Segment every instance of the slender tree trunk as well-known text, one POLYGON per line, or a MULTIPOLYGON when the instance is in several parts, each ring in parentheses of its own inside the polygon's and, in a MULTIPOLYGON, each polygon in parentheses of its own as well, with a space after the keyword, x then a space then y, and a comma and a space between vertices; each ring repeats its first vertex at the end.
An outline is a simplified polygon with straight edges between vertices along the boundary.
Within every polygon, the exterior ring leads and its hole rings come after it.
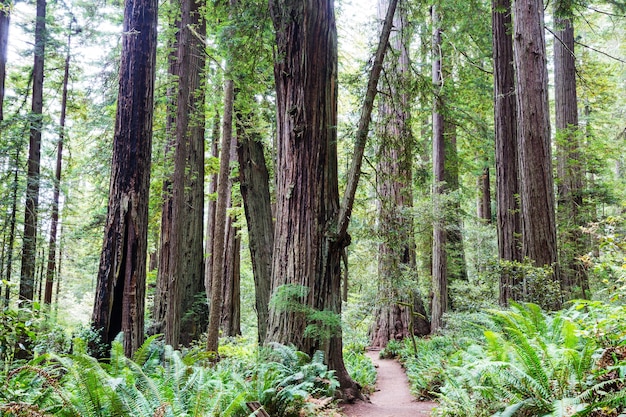
MULTIPOLYGON (((516 0, 514 14, 514 56, 516 73, 517 114, 519 147, 522 220, 523 254, 534 262, 535 266, 551 266, 554 270, 554 280, 559 281, 555 216, 555 208, 551 154, 549 109, 548 104, 548 76, 545 47, 543 2, 539 0, 516 0)), ((552 307, 558 308, 561 300, 554 300, 552 307)))
MULTIPOLYGON (((221 327, 223 336, 227 337, 241 335, 240 322, 240 240, 238 234, 239 229, 234 226, 232 217, 228 216, 226 222, 224 256, 224 274, 223 297, 221 320, 221 327)), ((231 144, 231 163, 236 161, 236 147, 237 137, 233 134, 233 141, 231 144)), ((236 203, 231 195, 229 199, 228 207, 232 208, 236 203)), ((233 180, 231 177, 231 188, 233 180)))
MULTIPOLYGON (((208 192, 210 197, 207 206, 206 246, 205 249, 205 285, 207 302, 211 300, 212 274, 212 266, 213 260, 212 256, 215 226, 216 199, 212 197, 217 193, 218 174, 212 174, 209 179, 208 192)), ((215 112, 212 134, 211 156, 217 158, 219 157, 218 145, 220 141, 220 116, 218 111, 215 112)))
MULTIPOLYGON (((513 52, 511 0, 493 0, 492 5, 493 56, 494 66, 494 94, 496 161, 497 225, 499 259, 506 261, 522 262, 521 226, 519 170, 517 128, 517 108, 515 90, 515 76, 513 62, 513 52)), ((519 289, 520 281, 509 273, 503 273, 500 279, 499 303, 503 306, 507 306, 510 299, 519 300, 521 295, 519 289)))
POLYGON ((478 181, 478 187, 480 191, 479 201, 478 216, 481 219, 487 224, 490 224, 492 221, 491 198, 490 177, 490 170, 488 166, 483 167, 483 172, 478 181))
POLYGON ((435 6, 431 9, 433 30, 432 45, 433 50, 432 69, 432 79, 436 92, 433 104, 433 121, 432 125, 433 147, 434 212, 436 213, 435 223, 433 227, 433 259, 432 282, 431 327, 431 332, 435 332, 443 326, 442 318, 448 307, 447 254, 446 248, 447 242, 447 237, 444 220, 440 214, 445 210, 442 198, 445 191, 445 149, 444 118, 442 112, 442 99, 440 92, 442 85, 441 40, 441 32, 439 16, 435 6))
POLYGON ((267 334, 271 278, 272 252, 274 236, 274 229, 269 184, 269 173, 266 165, 264 149, 260 136, 254 126, 254 114, 243 115, 239 110, 237 117, 238 154, 240 178, 240 186, 248 228, 249 244, 254 278, 258 331, 258 340, 261 345, 265 342, 267 334))
POLYGON ((43 93, 45 36, 46 0, 37 0, 37 12, 35 32, 35 45, 33 75, 33 88, 28 167, 23 239, 20 285, 19 293, 20 299, 32 301, 34 296, 35 263, 36 257, 37 222, 39 199, 41 147, 41 142, 43 123, 43 93))
POLYGON ((584 206, 583 207, 584 175, 580 149, 580 133, 578 127, 578 113, 576 83, 576 67, 574 51, 574 29, 570 17, 572 13, 570 3, 560 0, 555 5, 556 38, 554 44, 555 94, 555 112, 556 130, 558 210, 561 239, 561 277, 563 290, 571 295, 586 298, 589 290, 588 278, 585 268, 577 258, 586 252, 585 243, 580 228, 583 224, 584 206))
POLYGON ((124 334, 124 351, 129 357, 144 341, 144 318, 149 188, 156 54, 157 0, 126 0, 125 7, 118 101, 113 148, 111 184, 103 248, 100 261, 92 322, 93 328, 101 334, 103 342, 110 344, 121 330, 124 334))
POLYGON ((16 148, 15 161, 14 174, 11 192, 11 211, 9 221, 9 235, 7 249, 6 276, 5 274, 6 284, 4 302, 5 307, 9 307, 11 281, 12 277, 14 244, 16 228, 17 204, 17 196, 19 169, 19 162, 20 150, 16 148))
POLYGON ((62 95, 59 138, 57 144, 57 156, 55 172, 55 178, 51 211, 52 211, 49 241, 48 258, 46 273, 46 282, 45 289, 44 304, 51 304, 52 300, 54 277, 56 270, 57 240, 57 231, 59 219, 59 209, 60 185, 62 170, 63 146, 65 130, 68 90, 71 44, 71 36, 72 26, 70 23, 67 45, 67 53, 65 61, 62 95))
POLYGON ((10 23, 10 16, 12 4, 11 0, 2 0, 0 3, 0 123, 4 120, 3 113, 3 106, 5 91, 6 68, 7 56, 8 31, 10 23))
POLYGON ((233 130, 234 81, 228 78, 225 82, 224 93, 224 114, 222 135, 220 149, 220 168, 217 185, 217 196, 214 233, 213 239, 211 293, 207 342, 207 351, 217 353, 219 333, 223 300, 224 270, 224 249, 226 241, 225 236, 227 211, 230 192, 229 170, 230 158, 230 148, 232 140, 233 130))
MULTIPOLYGON (((413 138, 410 129, 409 97, 407 85, 410 68, 409 63, 408 36, 406 36, 406 10, 401 8, 395 13, 394 24, 396 32, 391 35, 390 46, 394 60, 388 60, 385 66, 386 81, 380 88, 386 93, 379 96, 379 120, 378 124, 379 138, 377 173, 378 212, 379 236, 381 240, 379 247, 378 283, 380 300, 375 317, 377 318, 370 336, 370 345, 376 347, 384 347, 389 340, 400 340, 416 332, 422 335, 428 334, 430 330, 430 323, 422 318, 418 319, 418 329, 411 329, 413 310, 425 317, 426 313, 419 293, 405 293, 403 290, 408 271, 415 271, 415 241, 413 231, 413 218, 406 214, 413 205, 412 180, 413 138)), ((379 18, 383 20, 389 4, 389 0, 380 0, 378 4, 379 18)))

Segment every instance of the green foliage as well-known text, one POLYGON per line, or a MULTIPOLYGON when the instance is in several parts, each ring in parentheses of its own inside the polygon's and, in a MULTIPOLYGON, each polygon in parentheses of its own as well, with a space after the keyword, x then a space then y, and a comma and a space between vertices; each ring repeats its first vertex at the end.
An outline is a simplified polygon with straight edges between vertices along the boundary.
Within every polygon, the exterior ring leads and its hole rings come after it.
POLYGON ((328 371, 320 351, 311 358, 291 347, 276 345, 260 354, 255 346, 240 339, 224 343, 224 359, 217 364, 210 362, 204 350, 192 349, 184 354, 158 342, 156 335, 148 339, 135 353, 132 359, 125 357, 121 340, 113 341, 109 360, 101 362, 87 354, 87 341, 79 338, 74 340, 74 352, 70 354, 49 353, 38 357, 26 364, 4 372, 1 376, 0 409, 4 415, 46 415, 87 417, 96 416, 177 416, 247 416, 245 401, 259 401, 275 416, 293 416, 316 415, 316 408, 309 398, 332 398, 338 385, 333 371, 328 371))
POLYGON ((365 354, 365 347, 360 345, 353 344, 348 346, 344 346, 344 362, 351 378, 361 386, 364 393, 370 393, 374 391, 377 373, 372 361, 365 354))
POLYGON ((308 287, 296 284, 285 284, 277 288, 270 301, 270 307, 283 312, 301 313, 306 317, 307 323, 304 333, 305 337, 321 340, 327 340, 341 331, 341 317, 336 313, 329 310, 320 311, 311 307, 306 304, 306 298, 310 291, 308 287))

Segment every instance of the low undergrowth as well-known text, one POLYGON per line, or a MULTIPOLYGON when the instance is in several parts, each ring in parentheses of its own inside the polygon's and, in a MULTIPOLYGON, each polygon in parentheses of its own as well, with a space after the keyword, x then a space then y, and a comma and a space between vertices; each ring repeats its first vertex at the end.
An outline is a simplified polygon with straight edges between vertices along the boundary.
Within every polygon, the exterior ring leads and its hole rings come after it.
POLYGON ((130 359, 124 356, 122 342, 113 342, 109 361, 98 361, 87 353, 87 342, 79 338, 74 338, 72 351, 40 354, 28 362, 15 359, 6 362, 0 380, 0 416, 77 416, 86 417, 129 416, 136 417, 169 416, 173 417, 196 416, 247 416, 251 413, 246 407, 246 402, 259 401, 271 416, 299 417, 324 415, 326 409, 334 407, 333 396, 338 385, 333 372, 328 370, 321 351, 310 357, 294 348, 276 344, 267 349, 256 349, 253 344, 243 341, 228 341, 220 351, 222 360, 214 364, 201 349, 193 349, 182 352, 162 344, 153 336, 130 359))
POLYGON ((620 305, 595 301, 576 302, 568 309, 548 314, 535 304, 514 304, 507 310, 494 309, 480 314, 450 315, 447 319, 448 327, 440 334, 418 341, 416 353, 409 342, 395 348, 406 368, 414 392, 417 396, 436 398, 440 405, 435 413, 440 416, 470 417, 549 416, 555 417, 620 416, 626 412, 626 309, 620 305))

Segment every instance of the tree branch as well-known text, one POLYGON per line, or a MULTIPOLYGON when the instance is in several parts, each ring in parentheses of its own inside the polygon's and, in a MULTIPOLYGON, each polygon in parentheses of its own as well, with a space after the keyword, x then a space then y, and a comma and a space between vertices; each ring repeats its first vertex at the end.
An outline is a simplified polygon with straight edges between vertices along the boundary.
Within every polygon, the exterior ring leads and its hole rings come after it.
POLYGON ((362 105, 353 156, 349 173, 348 182, 343 197, 340 208, 337 225, 337 236, 342 240, 346 235, 353 206, 357 187, 360 178, 364 152, 368 134, 374 100, 377 93, 377 87, 383 64, 393 23, 393 17, 399 0, 390 0, 383 27, 372 68, 370 74, 364 103, 362 105))

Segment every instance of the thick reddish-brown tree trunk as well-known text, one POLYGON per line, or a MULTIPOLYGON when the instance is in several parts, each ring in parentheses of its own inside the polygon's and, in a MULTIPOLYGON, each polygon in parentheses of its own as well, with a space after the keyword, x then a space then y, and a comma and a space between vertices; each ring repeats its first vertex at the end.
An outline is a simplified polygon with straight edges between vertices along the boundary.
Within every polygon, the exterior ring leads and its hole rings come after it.
POLYGON ((478 218, 482 219, 485 223, 490 224, 492 220, 491 199, 490 176, 490 169, 488 166, 484 166, 482 175, 481 175, 478 180, 479 198, 477 214, 478 214, 478 218))
POLYGON ((104 343, 110 343, 121 330, 124 334, 124 350, 129 357, 144 341, 144 307, 147 252, 147 230, 154 91, 156 51, 157 15, 157 0, 126 0, 124 20, 118 101, 113 148, 112 170, 106 226, 98 276, 92 321, 92 325, 100 334, 104 343))
POLYGON ((35 267, 36 253, 37 225, 39 199, 40 177, 41 143, 43 123, 43 92, 44 70, 44 56, 46 32, 45 24, 46 14, 46 0, 37 0, 37 13, 36 18, 32 100, 29 151, 27 174, 27 183, 25 209, 21 271, 19 293, 20 299, 32 301, 34 296, 35 267))
MULTIPOLYGON (((535 266, 551 266, 554 270, 554 280, 559 281, 556 233, 554 187, 551 154, 549 109, 548 100, 548 77, 544 30, 544 9, 542 0, 516 0, 514 12, 514 56, 516 72, 517 119, 520 168, 520 190, 522 213, 523 254, 534 262, 535 266)), ((560 306, 560 300, 554 300, 553 308, 560 306)))
MULTIPOLYGON (((517 137, 517 109, 515 91, 515 76, 513 62, 513 52, 511 0, 492 0, 492 11, 493 50, 494 72, 494 102, 496 161, 497 228, 499 259, 506 261, 522 261, 521 222, 521 215, 519 203, 519 167, 517 137)), ((501 274, 499 286, 499 303, 503 306, 508 305, 508 299, 520 300, 519 283, 511 274, 501 274)))

